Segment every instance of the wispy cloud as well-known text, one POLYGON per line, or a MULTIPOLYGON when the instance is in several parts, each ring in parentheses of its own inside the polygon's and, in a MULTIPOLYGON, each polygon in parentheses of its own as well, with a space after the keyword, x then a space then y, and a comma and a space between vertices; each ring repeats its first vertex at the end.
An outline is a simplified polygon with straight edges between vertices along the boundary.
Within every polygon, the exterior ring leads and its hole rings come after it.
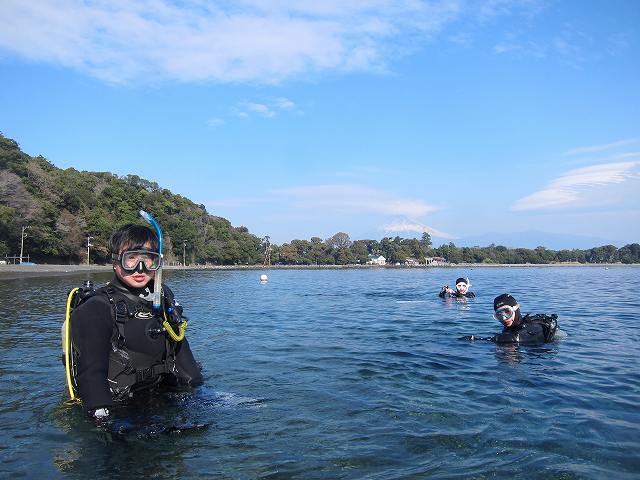
POLYGON ((226 122, 222 119, 217 117, 212 117, 208 119, 207 118, 206 125, 211 128, 215 128, 219 127, 225 123, 226 122))
POLYGON ((601 152, 606 151, 625 146, 636 143, 639 139, 626 139, 610 143, 598 145, 585 146, 574 148, 563 153, 564 156, 570 156, 593 153, 601 152))
POLYGON ((292 110, 296 107, 295 103, 290 100, 287 98, 283 97, 275 98, 274 105, 281 110, 292 110))
POLYGON ((628 153, 618 154, 610 158, 617 160, 627 160, 633 158, 640 158, 640 152, 626 152, 628 153))
MULTIPOLYGON (((290 112, 296 110, 296 104, 291 100, 284 97, 280 97, 275 99, 261 103, 249 101, 242 101, 232 108, 232 111, 235 116, 242 118, 249 118, 253 116, 257 116, 265 118, 275 118, 279 113, 287 111, 290 112)), ((302 113, 301 111, 297 110, 297 113, 302 113)))
POLYGON ((544 189, 527 196, 519 200, 510 208, 514 211, 554 209, 578 206, 586 200, 590 191, 595 188, 615 184, 620 184, 634 178, 640 178, 635 170, 640 162, 633 162, 622 162, 601 164, 569 171, 553 181, 544 189))
MULTIPOLYGON (((526 21, 503 33, 495 32, 493 51, 499 55, 508 55, 520 57, 532 57, 536 59, 554 58, 575 69, 582 69, 587 63, 601 60, 606 56, 616 56, 624 53, 629 48, 631 35, 624 32, 612 34, 606 33, 606 29, 584 31, 569 23, 564 24, 557 30, 553 29, 546 33, 532 27, 533 22, 526 21)), ((499 0, 495 2, 488 2, 480 8, 489 12, 484 18, 490 19, 497 15, 505 17, 517 14, 526 19, 530 19, 549 6, 548 2, 514 2, 499 0)))
POLYGON ((390 233, 421 233, 425 232, 432 236, 452 240, 458 238, 452 235, 417 222, 397 222, 384 225, 383 230, 390 233))
POLYGON ((510 41, 504 41, 494 46, 493 49, 494 53, 501 55, 502 54, 514 54, 520 56, 529 56, 538 59, 544 59, 547 55, 547 50, 541 45, 536 42, 528 41, 518 42, 514 40, 510 41))
POLYGON ((628 33, 624 32, 619 32, 610 36, 607 40, 608 47, 607 51, 610 55, 615 56, 620 54, 627 50, 632 43, 631 37, 628 33))
POLYGON ((295 200, 295 207, 303 209, 315 209, 320 208, 337 212, 362 213, 374 213, 388 215, 400 215, 412 218, 418 218, 438 209, 436 206, 428 204, 421 200, 400 198, 387 192, 357 185, 336 184, 338 185, 331 185, 301 186, 274 190, 276 194, 289 196, 295 200))
POLYGON ((488 21, 500 16, 508 16, 519 15, 528 17, 536 14, 545 8, 544 3, 538 0, 522 0, 518 1, 508 0, 486 0, 478 3, 479 17, 480 21, 488 21))
POLYGON ((571 25, 565 25, 562 31, 553 38, 550 44, 551 50, 557 54, 561 58, 569 65, 580 70, 589 57, 595 54, 600 47, 595 40, 583 32, 575 28, 571 25))
POLYGON ((0 3, 0 15, 7 20, 0 30, 0 52, 39 62, 45 62, 78 70, 112 83, 154 83, 165 80, 188 82, 245 82, 272 84, 294 77, 329 71, 384 71, 388 63, 399 56, 408 54, 440 33, 467 18, 486 19, 529 10, 536 2, 497 1, 476 3, 462 0, 359 0, 308 2, 273 0, 227 0, 219 2, 206 2, 202 0, 85 1, 75 0, 5 0, 0 3))

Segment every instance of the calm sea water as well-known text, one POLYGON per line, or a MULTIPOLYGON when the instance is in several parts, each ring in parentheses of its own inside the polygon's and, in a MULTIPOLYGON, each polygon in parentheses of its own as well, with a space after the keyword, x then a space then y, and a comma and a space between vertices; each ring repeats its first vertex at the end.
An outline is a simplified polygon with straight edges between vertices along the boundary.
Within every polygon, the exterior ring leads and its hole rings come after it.
MULTIPOLYGON (((86 420, 77 405, 67 405, 60 354, 60 329, 67 291, 82 282, 86 276, 12 280, 0 280, 0 301, 4 313, 0 378, 0 477, 80 478, 355 479, 488 478, 639 478, 640 472, 640 353, 639 349, 640 267, 578 268, 499 268, 404 270, 273 270, 266 285, 258 282, 261 271, 166 272, 165 277, 190 317, 188 336, 196 357, 204 366, 205 385, 191 392, 170 392, 119 411, 121 435, 105 433, 86 420), (492 335, 500 326, 491 316, 492 297, 507 290, 519 299, 524 311, 558 313, 562 339, 542 347, 500 347, 487 342, 466 342, 457 339, 466 334, 492 335), (468 303, 438 299, 440 286, 468 274, 478 297, 468 303), (207 428, 188 430, 185 426, 207 423, 207 428)), ((109 277, 94 275, 94 281, 105 282, 109 277)))

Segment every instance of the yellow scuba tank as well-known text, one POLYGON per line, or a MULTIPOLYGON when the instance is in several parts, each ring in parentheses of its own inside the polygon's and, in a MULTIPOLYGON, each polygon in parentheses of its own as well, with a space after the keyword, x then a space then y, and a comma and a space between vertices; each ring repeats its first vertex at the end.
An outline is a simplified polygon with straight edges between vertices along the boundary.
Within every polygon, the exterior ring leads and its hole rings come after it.
POLYGON ((92 281, 87 280, 82 287, 73 288, 69 293, 67 297, 65 319, 61 328, 61 338, 63 357, 63 363, 65 367, 66 379, 67 386, 71 400, 79 400, 73 376, 73 372, 75 368, 72 349, 71 334, 71 314, 81 301, 95 290, 92 281))

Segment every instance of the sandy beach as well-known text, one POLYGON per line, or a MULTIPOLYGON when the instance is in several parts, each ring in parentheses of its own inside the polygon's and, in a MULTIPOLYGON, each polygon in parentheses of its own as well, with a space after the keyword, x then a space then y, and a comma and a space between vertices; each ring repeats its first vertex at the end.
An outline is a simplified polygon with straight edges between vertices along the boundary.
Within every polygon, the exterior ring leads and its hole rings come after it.
POLYGON ((0 279, 24 278, 31 277, 54 276, 59 276, 87 272, 107 272, 113 269, 110 265, 48 265, 44 264, 40 265, 28 265, 10 264, 8 265, 0 265, 0 279))

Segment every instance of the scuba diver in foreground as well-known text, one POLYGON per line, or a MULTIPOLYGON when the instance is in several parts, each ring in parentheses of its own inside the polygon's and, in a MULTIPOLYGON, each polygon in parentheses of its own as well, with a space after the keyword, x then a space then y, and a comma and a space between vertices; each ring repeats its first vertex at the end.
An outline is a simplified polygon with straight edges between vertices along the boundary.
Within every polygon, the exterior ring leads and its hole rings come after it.
POLYGON ((461 277, 456 280, 456 290, 451 289, 448 285, 443 286, 439 294, 439 297, 444 298, 475 298, 475 294, 468 289, 472 286, 471 285, 468 278, 461 277))
POLYGON ((108 419, 110 406, 132 397, 140 391, 149 390, 161 384, 173 386, 195 386, 202 383, 202 376, 184 334, 186 322, 182 317, 182 307, 176 302, 170 289, 161 283, 162 259, 162 234, 153 217, 141 211, 144 218, 155 227, 157 235, 146 226, 128 224, 116 231, 110 241, 115 277, 105 286, 94 290, 91 286, 71 291, 67 305, 66 335, 63 336, 68 389, 72 399, 79 396, 87 413, 99 422, 108 419))
POLYGON ((558 327, 556 314, 531 314, 521 315, 520 306, 516 300, 512 295, 506 293, 498 296, 494 300, 494 317, 504 325, 503 331, 492 337, 478 337, 473 335, 462 337, 463 340, 481 340, 490 341, 500 344, 540 344, 551 342, 554 338, 558 327))

